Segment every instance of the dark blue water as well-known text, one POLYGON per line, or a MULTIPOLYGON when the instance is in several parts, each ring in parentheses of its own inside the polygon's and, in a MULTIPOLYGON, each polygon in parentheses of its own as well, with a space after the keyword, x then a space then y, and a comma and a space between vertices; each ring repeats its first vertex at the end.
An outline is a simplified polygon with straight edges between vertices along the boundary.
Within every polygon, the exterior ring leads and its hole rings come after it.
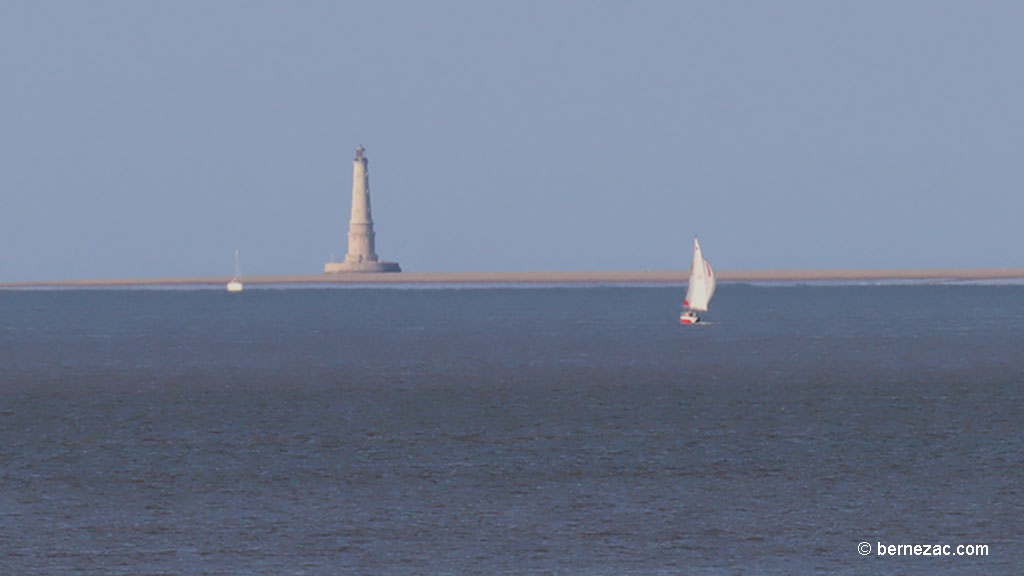
POLYGON ((678 325, 682 288, 392 289, 249 290, 237 296, 217 291, 0 291, 0 574, 611 574, 1018 574, 1024 554, 1024 286, 721 286, 705 326, 678 325), (988 545, 988 556, 877 556, 876 544, 988 545), (870 555, 858 554, 859 542, 871 543, 870 555))

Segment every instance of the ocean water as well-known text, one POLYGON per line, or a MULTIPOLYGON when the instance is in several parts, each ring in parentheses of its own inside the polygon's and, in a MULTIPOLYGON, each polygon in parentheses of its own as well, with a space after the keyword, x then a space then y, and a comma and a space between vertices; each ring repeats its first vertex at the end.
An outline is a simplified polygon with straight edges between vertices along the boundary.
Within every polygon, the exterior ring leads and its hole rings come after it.
POLYGON ((0 574, 107 575, 533 574, 578 575, 1020 574, 1024 554, 1024 285, 765 285, 723 284, 703 325, 679 326, 681 287, 571 287, 252 289, 235 296, 219 290, 73 290, 0 292, 0 574), (878 556, 877 544, 950 545, 951 556, 878 556), (987 545, 987 555, 955 556, 958 545, 987 545))

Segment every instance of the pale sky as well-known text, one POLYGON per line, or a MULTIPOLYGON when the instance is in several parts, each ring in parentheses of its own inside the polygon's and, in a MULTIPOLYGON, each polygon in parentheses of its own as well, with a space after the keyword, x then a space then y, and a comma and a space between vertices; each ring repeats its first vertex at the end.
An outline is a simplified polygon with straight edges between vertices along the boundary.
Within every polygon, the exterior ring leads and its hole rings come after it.
POLYGON ((536 1, 488 2, 0 1, 0 281, 232 274, 236 246, 247 274, 319 273, 331 255, 342 259, 347 249, 353 152, 362 143, 369 158, 378 254, 409 271, 687 269, 694 234, 719 270, 782 268, 1024 267, 1024 2, 900 1, 656 2, 536 1))

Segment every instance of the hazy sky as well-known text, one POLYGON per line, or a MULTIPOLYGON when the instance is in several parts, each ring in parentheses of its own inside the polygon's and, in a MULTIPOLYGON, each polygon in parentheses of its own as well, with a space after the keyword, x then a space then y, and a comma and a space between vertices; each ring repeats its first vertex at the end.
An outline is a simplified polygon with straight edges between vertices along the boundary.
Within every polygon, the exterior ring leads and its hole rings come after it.
POLYGON ((318 273, 329 258, 346 253, 353 151, 362 143, 368 152, 378 254, 410 271, 642 269, 688 269, 693 235, 699 235, 706 255, 719 269, 963 267, 1024 266, 1024 2, 877 1, 681 2, 512 1, 358 2, 153 1, 37 2, 0 0, 0 281, 232 274, 237 245, 245 273, 318 273))

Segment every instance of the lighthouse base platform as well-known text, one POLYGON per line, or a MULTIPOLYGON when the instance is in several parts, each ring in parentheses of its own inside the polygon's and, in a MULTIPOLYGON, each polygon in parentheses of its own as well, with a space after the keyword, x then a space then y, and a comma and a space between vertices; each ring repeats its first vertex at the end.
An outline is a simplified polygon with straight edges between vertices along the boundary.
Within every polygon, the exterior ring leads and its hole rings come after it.
POLYGON ((397 262, 386 262, 382 261, 372 262, 329 262, 325 264, 324 273, 329 274, 356 273, 394 273, 401 272, 401 268, 397 262))

